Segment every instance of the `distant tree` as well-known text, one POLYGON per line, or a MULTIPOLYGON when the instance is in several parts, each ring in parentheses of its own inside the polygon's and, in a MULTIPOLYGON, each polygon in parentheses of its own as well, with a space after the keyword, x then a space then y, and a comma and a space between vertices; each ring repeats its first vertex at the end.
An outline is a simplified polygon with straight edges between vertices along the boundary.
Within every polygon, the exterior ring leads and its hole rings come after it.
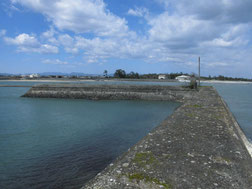
POLYGON ((157 79, 158 77, 158 75, 157 74, 153 74, 149 73, 151 74, 144 74, 140 76, 139 77, 143 79, 157 79))
POLYGON ((139 79, 139 74, 132 71, 132 73, 131 71, 128 75, 127 73, 127 78, 132 78, 139 79))
POLYGON ((119 69, 115 71, 114 76, 114 77, 119 78, 125 78, 126 76, 126 72, 124 70, 120 69, 119 69))
POLYGON ((218 78, 218 80, 225 80, 225 77, 223 75, 219 75, 218 78))
POLYGON ((103 73, 104 77, 106 77, 107 79, 108 73, 107 69, 106 71, 105 69, 103 73))

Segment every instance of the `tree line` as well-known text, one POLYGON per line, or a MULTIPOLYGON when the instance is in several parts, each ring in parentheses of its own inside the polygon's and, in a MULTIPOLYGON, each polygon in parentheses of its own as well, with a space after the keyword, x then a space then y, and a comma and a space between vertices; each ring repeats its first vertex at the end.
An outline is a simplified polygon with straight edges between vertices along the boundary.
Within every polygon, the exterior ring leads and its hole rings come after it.
MULTIPOLYGON (((126 73, 126 71, 122 69, 118 69, 114 72, 113 76, 108 76, 108 72, 106 69, 103 74, 105 78, 106 77, 119 78, 123 78, 142 79, 158 79, 158 77, 160 74, 154 73, 145 74, 141 74, 132 71, 128 73, 126 73)), ((235 77, 236 78, 231 77, 227 77, 222 75, 217 76, 213 76, 209 75, 208 77, 204 76, 201 76, 201 79, 206 80, 212 80, 231 81, 252 81, 252 79, 243 78, 235 77)), ((174 79, 178 76, 185 75, 190 76, 195 75, 197 75, 193 73, 191 74, 180 72, 176 72, 178 73, 170 73, 162 74, 166 76, 166 79, 174 79)))
MULTIPOLYGON (((126 73, 126 71, 121 69, 117 69, 113 75, 113 77, 118 78, 126 78, 143 79, 158 79, 158 77, 160 74, 155 73, 143 74, 140 75, 139 73, 131 71, 130 73, 126 73)), ((179 72, 181 73, 175 73, 165 74, 161 74, 164 75, 165 75, 167 79, 174 79, 178 76, 183 75, 188 75, 190 74, 179 72)), ((104 71, 104 76, 107 76, 107 70, 104 71)))

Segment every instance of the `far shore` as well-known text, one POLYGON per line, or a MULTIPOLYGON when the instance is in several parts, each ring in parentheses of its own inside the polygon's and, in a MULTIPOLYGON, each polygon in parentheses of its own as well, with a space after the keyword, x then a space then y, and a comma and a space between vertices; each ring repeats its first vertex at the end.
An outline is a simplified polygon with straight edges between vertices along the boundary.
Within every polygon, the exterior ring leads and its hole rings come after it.
POLYGON ((223 83, 230 84, 228 83, 233 84, 252 84, 252 82, 250 81, 228 81, 214 80, 202 80, 201 83, 223 83))
MULTIPOLYGON (((176 80, 164 79, 166 80, 150 79, 112 79, 107 79, 103 78, 105 79, 66 79, 62 80, 58 79, 42 79, 24 80, 0 80, 0 82, 53 82, 90 82, 103 81, 105 82, 122 81, 145 82, 180 82, 176 80)), ((230 81, 212 80, 203 80, 199 81, 202 83, 225 84, 252 84, 252 82, 250 81, 230 81)))
POLYGON ((82 81, 87 82, 93 82, 97 80, 90 80, 92 79, 86 80, 59 80, 55 79, 49 80, 42 80, 36 79, 38 80, 0 80, 0 82, 4 82, 2 81, 7 82, 78 82, 82 81))

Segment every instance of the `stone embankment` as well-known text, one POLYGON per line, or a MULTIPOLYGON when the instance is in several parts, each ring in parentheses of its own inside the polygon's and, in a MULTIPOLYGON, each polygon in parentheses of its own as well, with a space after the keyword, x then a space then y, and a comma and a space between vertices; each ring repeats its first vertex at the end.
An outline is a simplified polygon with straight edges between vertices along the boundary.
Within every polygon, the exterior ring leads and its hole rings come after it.
POLYGON ((57 84, 53 85, 53 84, 48 85, 44 84, 45 85, 38 85, 31 88, 27 93, 22 96, 27 97, 52 98, 74 98, 79 99, 102 100, 158 100, 183 101, 189 99, 197 92, 188 88, 177 86, 170 86, 136 85, 98 85, 76 84, 57 84))
POLYGON ((168 118, 160 125, 139 142, 106 168, 103 172, 99 173, 96 177, 83 187, 83 189, 157 189, 163 188, 166 189, 230 189, 252 189, 252 162, 251 157, 245 145, 246 139, 239 127, 235 127, 236 122, 222 100, 214 89, 210 87, 208 88, 203 88, 189 100, 182 105, 168 118))
POLYGON ((101 86, 83 87, 77 91, 76 87, 50 86, 38 86, 31 89, 25 96, 36 97, 47 97, 76 98, 78 97, 90 99, 132 99, 155 100, 174 100, 184 102, 174 113, 134 146, 116 160, 83 187, 83 189, 158 189, 162 188, 167 189, 211 189, 215 188, 228 189, 252 189, 252 163, 250 151, 250 144, 222 99, 213 87, 204 87, 197 91, 192 91, 179 87, 141 86, 136 87, 106 86, 101 89, 101 86))

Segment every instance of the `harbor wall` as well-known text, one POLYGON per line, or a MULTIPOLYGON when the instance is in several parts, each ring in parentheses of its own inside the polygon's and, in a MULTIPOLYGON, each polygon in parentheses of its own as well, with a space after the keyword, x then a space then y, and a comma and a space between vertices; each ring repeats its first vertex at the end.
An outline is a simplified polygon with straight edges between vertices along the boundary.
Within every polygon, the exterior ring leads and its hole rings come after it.
POLYGON ((217 188, 228 189, 251 189, 252 183, 252 168, 251 149, 244 139, 245 136, 238 124, 222 99, 213 87, 203 87, 188 100, 184 101, 182 105, 169 117, 135 145, 109 165, 93 179, 81 189, 158 189, 162 188, 169 189, 187 189, 191 188, 204 189, 213 189, 217 188))
POLYGON ((38 85, 31 88, 27 93, 22 96, 25 97, 50 98, 69 98, 78 99, 101 100, 158 100, 173 101, 177 101, 181 102, 189 99, 198 92, 197 91, 189 88, 178 86, 169 86, 135 85, 98 85, 76 84, 58 84, 52 85, 54 84, 49 85, 43 84, 45 85, 38 85))

